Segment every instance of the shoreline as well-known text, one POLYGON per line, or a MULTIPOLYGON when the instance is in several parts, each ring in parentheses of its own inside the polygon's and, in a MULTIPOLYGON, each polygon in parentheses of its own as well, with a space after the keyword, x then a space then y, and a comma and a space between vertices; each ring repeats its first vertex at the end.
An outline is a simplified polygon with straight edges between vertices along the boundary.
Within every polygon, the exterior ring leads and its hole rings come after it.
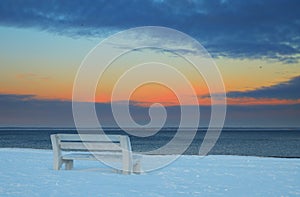
MULTIPOLYGON (((239 155, 221 154, 210 154, 203 156, 204 155, 186 154, 182 154, 178 156, 198 156, 204 158, 202 157, 213 156, 219 156, 242 157, 267 158, 272 158, 289 159, 300 159, 300 157, 294 156, 285 156, 287 157, 281 156, 266 156, 248 155, 239 155)), ((12 147, 0 147, 0 151, 3 150, 7 149, 10 150, 35 150, 40 151, 38 150, 45 151, 51 151, 52 153, 52 149, 46 149, 30 148, 12 147)), ((173 154, 143 154, 146 156, 177 156, 179 155, 173 154)), ((138 152, 135 153, 139 154, 138 152)))
MULTIPOLYGON (((227 127, 220 128, 225 131, 228 130, 255 130, 253 131, 260 130, 300 130, 299 126, 292 127, 294 126, 271 127, 262 127, 240 126, 229 126, 227 127)), ((77 130, 78 128, 74 127, 54 127, 40 126, 42 127, 34 126, 30 127, 30 126, 21 127, 15 126, 0 126, 0 131, 3 130, 77 130)), ((154 127, 152 128, 141 128, 137 127, 137 128, 126 127, 126 128, 115 127, 111 126, 113 127, 104 127, 100 128, 106 130, 104 129, 112 130, 110 129, 116 130, 114 129, 120 130, 124 129, 133 130, 137 130, 144 129, 142 130, 159 129, 154 127)), ((160 128, 160 130, 169 129, 178 129, 178 127, 170 126, 171 127, 166 126, 168 127, 164 127, 160 128)), ((88 127, 86 128, 79 128, 79 129, 95 130, 99 130, 99 128, 92 128, 88 127)), ((201 130, 205 130, 209 128, 207 127, 199 127, 196 129, 201 130)), ((188 127, 180 128, 189 130, 195 128, 188 127)), ((219 128, 210 128, 213 129, 221 129, 219 128)))

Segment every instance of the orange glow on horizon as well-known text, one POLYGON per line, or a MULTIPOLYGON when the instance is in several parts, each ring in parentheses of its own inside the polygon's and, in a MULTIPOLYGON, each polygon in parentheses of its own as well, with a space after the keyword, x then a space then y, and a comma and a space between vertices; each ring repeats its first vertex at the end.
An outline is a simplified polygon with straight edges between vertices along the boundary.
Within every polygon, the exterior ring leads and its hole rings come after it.
POLYGON ((180 105, 180 103, 176 95, 173 91, 166 87, 160 84, 156 84, 151 83, 153 84, 146 84, 136 89, 131 96, 129 100, 140 103, 144 106, 149 106, 152 104, 156 103, 160 103, 167 106, 174 105, 180 105))

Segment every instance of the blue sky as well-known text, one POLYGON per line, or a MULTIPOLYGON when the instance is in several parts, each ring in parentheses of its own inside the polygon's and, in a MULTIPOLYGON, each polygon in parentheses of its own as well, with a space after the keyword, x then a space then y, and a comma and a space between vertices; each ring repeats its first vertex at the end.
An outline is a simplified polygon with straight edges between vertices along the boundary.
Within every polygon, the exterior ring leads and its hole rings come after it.
MULTIPOLYGON (((228 108, 226 126, 300 126, 300 77, 300 2, 296 0, 254 0, 250 1, 230 0, 198 0, 179 1, 157 0, 131 1, 124 0, 106 1, 91 1, 75 0, 71 1, 1 0, 0 5, 0 66, 1 70, 0 79, 0 126, 73 126, 71 103, 73 81, 78 67, 87 53, 103 39, 119 31, 140 26, 162 26, 172 28, 181 31, 198 40, 214 58, 223 76, 227 92, 228 102, 228 108)), ((132 105, 132 111, 138 121, 144 123, 149 120, 147 107, 132 105)), ((106 115, 104 119, 106 125, 114 124, 110 113, 110 109, 107 103, 97 103, 97 111, 105 111, 106 115)), ((203 105, 203 125, 207 124, 210 111, 209 106, 203 105)), ((169 117, 168 125, 176 125, 178 120, 177 114, 169 117)), ((172 110, 178 111, 178 106, 168 106, 166 110, 173 114, 172 110)), ((209 98, 204 95, 199 95, 199 98, 209 98)))

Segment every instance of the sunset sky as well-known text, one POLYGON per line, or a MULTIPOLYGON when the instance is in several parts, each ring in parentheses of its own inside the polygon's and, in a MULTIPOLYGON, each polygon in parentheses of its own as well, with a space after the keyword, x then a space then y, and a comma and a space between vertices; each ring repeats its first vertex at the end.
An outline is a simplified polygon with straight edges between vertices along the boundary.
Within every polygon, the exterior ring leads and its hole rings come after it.
MULTIPOLYGON (((71 106, 73 84, 77 70, 85 57, 100 41, 115 33, 130 28, 142 26, 162 26, 176 29, 198 40, 212 56, 222 76, 226 90, 228 108, 225 126, 291 126, 300 126, 300 8, 300 2, 291 0, 241 1, 221 0, 199 1, 172 1, 156 0, 134 1, 35 1, 5 1, 0 1, 0 126, 73 126, 71 106)), ((148 84, 137 89, 131 96, 132 106, 140 122, 146 122, 148 116, 144 113, 148 103, 159 102, 171 110, 178 107, 178 101, 170 89, 156 84, 148 84)), ((116 62, 113 68, 107 72, 107 76, 99 82, 98 89, 95 99, 101 112, 106 125, 113 124, 109 118, 107 106, 110 101, 109 90, 113 83, 113 76, 120 74, 124 66, 129 66, 138 62, 139 52, 133 52, 120 63, 116 62)), ((168 60, 174 66, 180 67, 185 74, 189 77, 196 92, 204 112, 209 111, 210 101, 207 88, 204 81, 198 78, 185 62, 176 57, 168 56, 168 60)), ((164 58, 161 53, 153 53, 148 56, 154 58, 164 58)), ((176 125, 175 118, 169 120, 168 125, 176 125)), ((123 101, 121 96, 113 101, 123 101)), ((188 100, 184 105, 190 105, 188 100)), ((186 94, 183 89, 181 94, 186 94)))

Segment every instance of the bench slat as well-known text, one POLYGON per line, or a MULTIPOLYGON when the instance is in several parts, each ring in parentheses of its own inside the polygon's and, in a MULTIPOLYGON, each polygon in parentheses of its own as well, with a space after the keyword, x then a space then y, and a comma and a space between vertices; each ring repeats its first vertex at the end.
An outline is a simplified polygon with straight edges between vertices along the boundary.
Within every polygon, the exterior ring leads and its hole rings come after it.
POLYGON ((120 141, 120 135, 109 135, 91 134, 79 134, 81 135, 75 134, 57 134, 58 138, 62 141, 84 141, 89 142, 87 141, 105 142, 109 142, 113 141, 114 142, 116 141, 120 141))
POLYGON ((67 160, 96 160, 101 159, 102 161, 106 161, 115 162, 120 161, 122 159, 122 155, 120 154, 79 154, 75 153, 77 154, 68 154, 63 156, 62 159, 67 160))
POLYGON ((88 142, 84 143, 80 142, 61 142, 60 144, 60 148, 66 150, 84 150, 88 151, 91 150, 98 151, 96 150, 107 151, 120 151, 123 149, 116 143, 103 143, 95 142, 97 143, 88 142))
MULTIPOLYGON (((105 153, 101 154, 100 153, 94 154, 76 153, 71 153, 62 156, 62 159, 69 160, 95 160, 99 159, 106 160, 120 161, 121 157, 122 159, 122 154, 109 153, 105 153)), ((142 158, 142 156, 138 155, 133 155, 133 160, 137 160, 142 158)))

